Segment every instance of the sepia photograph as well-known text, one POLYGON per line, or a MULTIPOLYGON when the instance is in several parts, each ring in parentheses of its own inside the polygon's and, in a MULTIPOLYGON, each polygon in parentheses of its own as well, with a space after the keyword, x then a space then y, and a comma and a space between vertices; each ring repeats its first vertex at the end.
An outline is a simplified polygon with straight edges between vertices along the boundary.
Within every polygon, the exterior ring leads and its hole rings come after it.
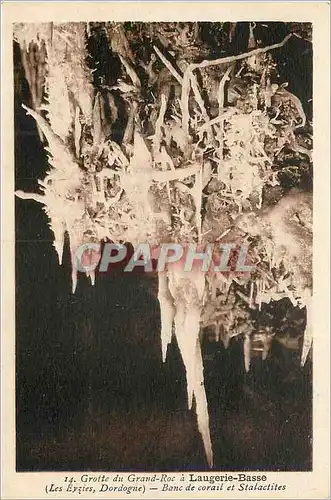
POLYGON ((224 22, 147 22, 129 21, 33 22, 13 24, 13 61, 15 156, 15 296, 16 472, 77 471, 165 472, 170 471, 312 471, 312 359, 313 341, 311 315, 313 287, 313 51, 312 24, 307 22, 252 21, 224 22))

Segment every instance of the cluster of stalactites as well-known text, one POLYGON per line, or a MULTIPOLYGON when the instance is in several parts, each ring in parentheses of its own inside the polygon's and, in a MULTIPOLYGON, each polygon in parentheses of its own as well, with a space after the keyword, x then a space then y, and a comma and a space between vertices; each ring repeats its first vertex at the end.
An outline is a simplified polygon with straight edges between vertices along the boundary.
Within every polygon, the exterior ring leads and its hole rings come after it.
MULTIPOLYGON (((106 144, 99 125, 100 96, 94 96, 91 73, 86 66, 86 23, 81 23, 15 25, 15 36, 24 52, 28 52, 32 40, 47 56, 47 70, 43 82, 39 81, 35 94, 39 96, 32 104, 40 109, 26 109, 33 117, 47 141, 50 155, 50 169, 44 181, 40 182, 42 194, 16 193, 23 198, 32 198, 44 205, 54 234, 54 245, 61 263, 65 230, 69 234, 71 253, 84 242, 84 234, 97 241, 108 236, 112 237, 119 226, 125 240, 134 243, 155 235, 158 230, 158 221, 162 220, 165 228, 171 230, 173 215, 174 199, 186 199, 194 208, 194 215, 188 223, 183 210, 175 214, 180 222, 180 235, 201 240, 203 232, 202 209, 202 192, 215 174, 210 162, 202 160, 203 155, 197 152, 181 165, 176 165, 163 144, 168 141, 176 144, 181 157, 186 158, 192 130, 202 138, 206 135, 208 144, 215 148, 213 160, 218 165, 216 178, 224 184, 224 197, 231 196, 241 210, 242 200, 257 192, 259 207, 262 200, 262 189, 264 182, 273 185, 277 182, 271 168, 272 160, 263 149, 265 137, 275 138, 276 131, 265 112, 257 109, 256 94, 252 96, 254 113, 246 113, 233 107, 230 111, 224 108, 224 98, 221 94, 231 70, 229 66, 219 85, 219 117, 213 120, 209 119, 198 86, 196 77, 190 67, 183 67, 184 76, 179 78, 174 69, 159 51, 155 50, 181 85, 181 118, 172 114, 172 127, 165 123, 165 113, 174 110, 166 93, 161 94, 152 140, 152 147, 148 148, 135 122, 134 112, 136 108, 131 100, 131 113, 125 135, 131 139, 121 147, 110 141, 106 144), (101 175, 81 169, 78 162, 85 153, 90 159, 102 151, 113 157, 101 175), (111 200, 102 188, 110 180, 120 190, 111 200), (161 186, 166 194, 163 207, 157 206, 159 191, 149 190, 152 185, 161 186), (88 127, 95 142, 84 150, 84 131, 88 127), (193 93, 198 106, 193 112, 189 105, 193 93), (113 226, 109 214, 113 208, 118 217, 113 226), (100 204, 106 209, 95 216, 90 216, 100 204), (223 154, 224 145, 231 152, 226 159, 223 154), (43 105, 40 99, 40 85, 44 88, 43 105)), ((199 334, 203 311, 206 284, 204 274, 184 273, 177 270, 159 276, 159 299, 161 311, 161 340, 163 361, 166 357, 167 347, 171 340, 173 328, 186 370, 188 407, 194 406, 209 466, 213 466, 213 454, 210 434, 208 407, 204 384, 203 367, 199 334)), ((133 68, 132 55, 121 26, 108 28, 112 50, 117 52, 131 83, 131 93, 140 91, 140 81, 133 68)), ((250 369, 251 337, 245 334, 244 347, 245 368, 250 369)), ((310 344, 310 337, 305 336, 302 363, 306 358, 310 344)), ((35 81, 36 68, 26 66, 30 82, 35 81)), ((74 292, 77 284, 77 273, 73 262, 72 279, 74 292)), ((117 90, 121 90, 126 84, 120 81, 117 90)), ((259 300, 263 303, 264 297, 260 290, 259 300)), ((88 274, 94 284, 93 271, 88 274)), ((257 60, 250 60, 252 66, 257 60)))

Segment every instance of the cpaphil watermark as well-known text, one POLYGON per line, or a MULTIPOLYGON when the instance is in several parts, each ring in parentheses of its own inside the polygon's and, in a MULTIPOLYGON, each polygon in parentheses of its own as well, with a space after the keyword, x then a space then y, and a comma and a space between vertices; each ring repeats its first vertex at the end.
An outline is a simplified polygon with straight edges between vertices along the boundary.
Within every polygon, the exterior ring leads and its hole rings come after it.
POLYGON ((73 252, 72 264, 77 271, 88 273, 94 271, 101 273, 107 273, 115 267, 121 266, 124 272, 142 272, 146 273, 163 272, 170 268, 177 268, 185 272, 224 273, 232 272, 239 273, 251 273, 255 271, 256 266, 249 251, 249 244, 223 243, 208 244, 204 245, 192 243, 181 244, 177 243, 165 243, 158 246, 152 246, 148 243, 142 243, 130 250, 128 245, 112 243, 106 243, 102 245, 98 243, 84 243, 73 252))

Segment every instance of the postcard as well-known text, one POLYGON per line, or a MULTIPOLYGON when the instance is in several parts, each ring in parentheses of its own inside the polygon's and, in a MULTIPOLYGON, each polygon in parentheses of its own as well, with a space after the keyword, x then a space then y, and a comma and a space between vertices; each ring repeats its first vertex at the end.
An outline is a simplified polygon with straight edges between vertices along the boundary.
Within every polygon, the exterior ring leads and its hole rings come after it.
POLYGON ((55 498, 330 498, 330 318, 329 314, 330 272, 330 7, 328 3, 230 2, 5 2, 2 6, 2 366, 2 499, 55 498))

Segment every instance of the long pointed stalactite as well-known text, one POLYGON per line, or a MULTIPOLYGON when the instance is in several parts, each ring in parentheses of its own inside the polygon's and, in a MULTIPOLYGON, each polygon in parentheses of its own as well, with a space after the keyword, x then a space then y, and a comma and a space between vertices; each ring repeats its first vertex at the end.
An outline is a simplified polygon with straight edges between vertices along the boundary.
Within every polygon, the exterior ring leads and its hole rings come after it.
MULTIPOLYGON (((107 240, 137 244, 147 241, 154 245, 172 242, 202 244, 254 240, 253 257, 258 264, 254 274, 239 276, 231 271, 210 276, 202 272, 185 272, 178 267, 158 272, 158 298, 160 306, 162 360, 166 360, 168 346, 175 335, 185 368, 188 408, 194 408, 209 467, 214 465, 201 342, 201 330, 212 325, 218 338, 228 347, 232 337, 243 337, 244 367, 249 371, 256 343, 260 341, 263 360, 267 357, 274 333, 258 331, 251 314, 261 310, 262 305, 287 299, 293 307, 306 307, 307 318, 300 364, 305 365, 312 342, 311 310, 312 306, 312 228, 309 224, 312 212, 311 196, 294 192, 280 197, 279 203, 265 208, 264 197, 267 190, 281 185, 273 166, 279 161, 279 154, 290 145, 294 154, 303 154, 310 160, 310 150, 297 141, 296 128, 306 126, 306 117, 299 99, 277 82, 276 63, 271 52, 285 46, 292 34, 269 47, 258 48, 254 36, 255 23, 249 24, 249 41, 246 53, 211 60, 202 43, 194 38, 200 33, 198 27, 190 31, 191 40, 178 47, 173 40, 187 40, 179 23, 138 24, 131 30, 118 23, 103 23, 101 30, 98 23, 16 24, 14 32, 21 49, 25 72, 32 94, 31 107, 23 105, 24 109, 36 122, 49 157, 49 168, 44 179, 39 182, 41 193, 15 192, 22 199, 33 199, 44 206, 54 237, 54 246, 61 265, 65 233, 69 235, 71 254, 85 242, 96 243, 107 240), (108 44, 109 60, 118 71, 115 81, 106 81, 106 73, 95 76, 87 63, 89 59, 88 45, 101 31, 108 44), (42 52, 42 78, 36 79, 37 68, 28 64, 33 49, 42 52), (136 53, 136 36, 142 36, 144 50, 136 53), (150 55, 144 44, 152 38, 150 55), (210 69, 214 65, 220 69, 216 74, 210 69), (171 43, 161 45, 168 36, 171 43), (242 76, 247 72, 255 78, 242 76)), ((78 287, 78 273, 72 256, 72 292, 78 287)), ((93 285, 95 281, 95 271, 87 271, 93 285)), ((234 35, 233 25, 228 36, 230 43, 234 35)))
POLYGON ((208 407, 204 383, 203 366, 199 333, 200 333, 201 316, 203 304, 203 297, 205 289, 205 278, 204 273, 187 273, 176 269, 169 272, 169 289, 171 294, 174 298, 175 310, 176 310, 174 319, 175 333, 179 349, 182 357, 186 372, 187 395, 189 410, 195 401, 195 409, 197 416, 198 428, 202 438, 209 467, 213 467, 213 454, 209 426, 209 418, 208 407))

